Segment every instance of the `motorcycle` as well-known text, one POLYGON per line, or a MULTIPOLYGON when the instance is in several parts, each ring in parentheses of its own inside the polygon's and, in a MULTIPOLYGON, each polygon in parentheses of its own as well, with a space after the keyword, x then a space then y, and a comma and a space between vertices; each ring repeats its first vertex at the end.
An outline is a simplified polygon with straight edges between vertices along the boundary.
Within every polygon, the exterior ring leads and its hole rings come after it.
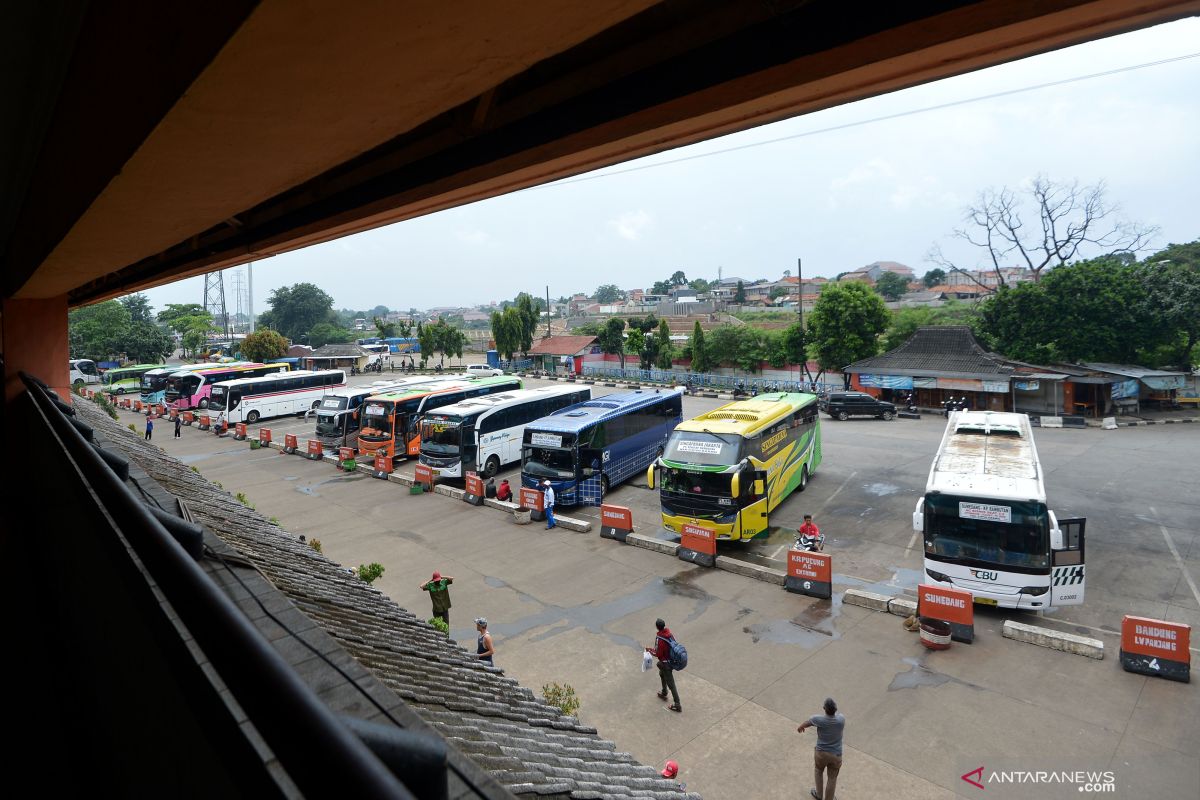
POLYGON ((355 376, 360 374, 360 370, 358 369, 357 365, 352 365, 350 372, 351 376, 355 376))
POLYGON ((905 406, 905 410, 910 413, 919 413, 913 397, 912 393, 908 393, 904 398, 905 406))
POLYGON ((793 549, 806 552, 822 552, 825 541, 825 537, 823 533, 819 533, 815 536, 805 535, 798 535, 793 545, 793 549))

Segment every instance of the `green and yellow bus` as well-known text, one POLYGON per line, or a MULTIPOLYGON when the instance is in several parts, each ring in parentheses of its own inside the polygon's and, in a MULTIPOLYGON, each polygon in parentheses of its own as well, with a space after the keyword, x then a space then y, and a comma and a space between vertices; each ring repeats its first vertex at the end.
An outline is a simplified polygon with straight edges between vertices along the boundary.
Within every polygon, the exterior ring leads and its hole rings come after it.
POLYGON ((114 394, 121 394, 141 391, 141 378, 147 371, 164 368, 165 364, 139 364, 111 369, 103 373, 101 379, 104 391, 114 394))
POLYGON ((659 487, 663 525, 669 530, 681 532, 685 523, 713 529, 718 540, 748 540, 767 531, 769 513, 794 491, 803 490, 821 460, 820 426, 816 395, 797 393, 771 393, 727 404, 679 424, 669 438, 663 453, 647 471, 649 488, 659 487))

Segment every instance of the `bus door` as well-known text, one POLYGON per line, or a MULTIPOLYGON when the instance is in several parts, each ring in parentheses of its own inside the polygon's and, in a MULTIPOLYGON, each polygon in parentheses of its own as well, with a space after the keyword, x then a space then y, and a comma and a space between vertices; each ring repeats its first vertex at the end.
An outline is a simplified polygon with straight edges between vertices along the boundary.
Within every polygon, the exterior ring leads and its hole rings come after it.
POLYGON ((1085 590, 1085 518, 1071 518, 1057 521, 1058 534, 1052 531, 1051 542, 1052 571, 1050 604, 1052 607, 1081 604, 1084 600, 1085 590))
POLYGON ((740 508, 738 516, 739 524, 739 536, 746 538, 752 537, 767 530, 769 502, 767 491, 767 471, 757 469, 747 460, 732 478, 731 493, 740 508))

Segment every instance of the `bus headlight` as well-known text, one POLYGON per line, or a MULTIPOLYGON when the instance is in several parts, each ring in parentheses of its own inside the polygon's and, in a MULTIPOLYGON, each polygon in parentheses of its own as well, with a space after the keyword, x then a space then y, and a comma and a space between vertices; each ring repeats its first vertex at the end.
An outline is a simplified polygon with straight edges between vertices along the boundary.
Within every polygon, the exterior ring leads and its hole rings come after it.
POLYGON ((926 568, 926 572, 929 577, 936 581, 944 583, 950 583, 952 582, 949 576, 930 569, 926 568))
POLYGON ((1028 587, 1024 587, 1019 590, 1019 594, 1025 594, 1035 596, 1040 596, 1046 594, 1050 588, 1046 586, 1032 586, 1028 587))

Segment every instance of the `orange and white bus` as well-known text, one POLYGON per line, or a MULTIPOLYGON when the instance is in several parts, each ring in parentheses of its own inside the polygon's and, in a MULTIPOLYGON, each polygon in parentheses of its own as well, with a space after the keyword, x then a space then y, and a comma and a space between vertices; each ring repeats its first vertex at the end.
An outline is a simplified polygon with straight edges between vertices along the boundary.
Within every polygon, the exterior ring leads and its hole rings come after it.
POLYGON ((521 380, 511 377, 492 377, 488 378, 464 378, 460 380, 412 387, 370 397, 363 403, 358 440, 358 447, 363 456, 373 458, 379 455, 386 455, 394 460, 405 457, 417 457, 420 452, 420 419, 429 410, 453 404, 469 398, 523 388, 521 380))

